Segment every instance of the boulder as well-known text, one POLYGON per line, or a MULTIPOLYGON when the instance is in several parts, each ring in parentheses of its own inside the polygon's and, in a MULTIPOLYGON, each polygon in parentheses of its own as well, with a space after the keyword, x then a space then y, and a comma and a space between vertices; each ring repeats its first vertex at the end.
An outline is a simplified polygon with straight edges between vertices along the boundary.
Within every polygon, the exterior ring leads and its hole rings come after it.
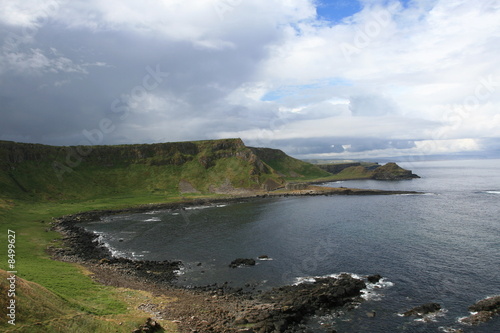
POLYGON ((370 283, 375 283, 379 282, 382 278, 382 276, 378 274, 374 274, 376 275, 371 275, 367 277, 367 281, 370 283))
POLYGON ((243 266, 254 266, 256 263, 257 262, 253 259, 238 258, 238 259, 233 260, 229 266, 229 267, 234 268, 240 267, 243 266))
POLYGON ((440 304, 436 303, 427 303, 420 306, 415 307, 403 313, 404 316, 423 316, 427 314, 436 312, 440 310, 441 308, 440 304))

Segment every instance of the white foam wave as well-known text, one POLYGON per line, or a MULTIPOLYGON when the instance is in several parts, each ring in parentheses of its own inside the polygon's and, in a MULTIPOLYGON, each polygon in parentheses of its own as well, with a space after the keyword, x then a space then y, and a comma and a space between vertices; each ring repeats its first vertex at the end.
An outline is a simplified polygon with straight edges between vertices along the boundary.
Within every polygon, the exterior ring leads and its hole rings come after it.
POLYGON ((484 191, 484 193, 491 194, 500 194, 500 191, 496 190, 490 190, 488 191, 484 191))
POLYGON ((197 210, 211 208, 213 207, 209 205, 204 205, 202 206, 198 206, 186 207, 183 209, 188 210, 197 210))
POLYGON ((421 317, 414 319, 415 322, 427 323, 432 322, 437 322, 438 317, 442 317, 445 316, 448 311, 448 310, 443 308, 438 311, 424 315, 421 317))
POLYGON ((147 219, 142 222, 158 222, 162 220, 158 217, 152 217, 154 218, 147 219))
POLYGON ((429 192, 425 192, 423 193, 411 193, 397 194, 400 196, 436 196, 440 194, 429 192))
POLYGON ((338 279, 341 275, 348 275, 356 279, 363 279, 363 277, 354 273, 340 272, 342 273, 337 273, 320 276, 299 277, 295 278, 295 283, 294 281, 293 285, 298 285, 302 283, 312 283, 316 282, 316 279, 327 278, 334 278, 338 279))
POLYGON ((368 283, 366 284, 366 288, 361 291, 362 295, 361 296, 363 299, 368 300, 378 301, 382 299, 383 295, 378 292, 379 290, 389 288, 394 286, 394 283, 387 280, 387 279, 383 278, 378 281, 379 282, 373 283, 368 283))
POLYGON ((94 234, 98 235, 97 240, 96 238, 95 242, 99 243, 97 244, 104 247, 108 249, 113 257, 126 257, 126 253, 118 250, 113 247, 106 241, 104 237, 105 233, 103 232, 94 231, 94 234))

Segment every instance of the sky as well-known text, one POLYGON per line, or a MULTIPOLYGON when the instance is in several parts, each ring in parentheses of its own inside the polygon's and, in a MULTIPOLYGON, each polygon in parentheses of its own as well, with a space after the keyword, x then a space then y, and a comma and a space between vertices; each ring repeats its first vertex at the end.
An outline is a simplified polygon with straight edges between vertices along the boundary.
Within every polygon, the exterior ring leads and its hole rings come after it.
POLYGON ((107 0, 26 0, 20 1, 0 0, 0 140, 61 145, 153 143, 228 138, 241 138, 250 146, 278 148, 297 158, 360 159, 412 156, 467 156, 500 157, 500 0, 337 0, 107 0))

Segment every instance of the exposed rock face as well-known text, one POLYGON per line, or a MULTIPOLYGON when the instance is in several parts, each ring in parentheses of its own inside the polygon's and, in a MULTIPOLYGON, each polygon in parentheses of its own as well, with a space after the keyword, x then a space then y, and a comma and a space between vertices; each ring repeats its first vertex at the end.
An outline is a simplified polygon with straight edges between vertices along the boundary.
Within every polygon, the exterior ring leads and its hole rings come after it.
POLYGON ((372 179, 381 180, 403 180, 407 179, 420 178, 419 176, 412 173, 411 170, 407 170, 402 168, 395 163, 391 162, 377 168, 373 172, 372 179))

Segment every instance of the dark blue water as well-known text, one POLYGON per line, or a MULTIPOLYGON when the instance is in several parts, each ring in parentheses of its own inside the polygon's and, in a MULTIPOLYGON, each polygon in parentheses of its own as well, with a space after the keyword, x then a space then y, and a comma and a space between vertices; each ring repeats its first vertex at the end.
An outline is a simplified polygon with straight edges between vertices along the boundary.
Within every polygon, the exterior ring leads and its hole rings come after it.
POLYGON ((380 289, 375 289, 358 309, 339 317, 334 316, 315 318, 312 327, 318 328, 320 323, 331 324, 341 332, 441 332, 448 328, 460 328, 467 332, 500 332, 500 318, 474 328, 457 323, 458 318, 469 315, 466 307, 485 297, 500 294, 500 160, 400 163, 404 167, 411 169, 423 178, 406 181, 348 181, 332 186, 423 191, 424 195, 303 197, 262 199, 216 207, 199 207, 182 211, 162 211, 106 218, 100 222, 87 223, 86 227, 102 234, 102 238, 118 255, 153 260, 179 259, 187 266, 179 277, 179 283, 185 285, 199 285, 228 282, 235 287, 251 283, 263 289, 296 282, 302 278, 347 272, 359 275, 380 274, 385 278, 380 289), (397 315, 413 307, 428 302, 439 302, 444 309, 438 316, 425 322, 397 315), (256 267, 232 269, 227 266, 235 258, 256 258, 261 255, 268 255, 272 260, 260 261, 256 267), (370 319, 365 313, 373 309, 378 314, 370 319))

